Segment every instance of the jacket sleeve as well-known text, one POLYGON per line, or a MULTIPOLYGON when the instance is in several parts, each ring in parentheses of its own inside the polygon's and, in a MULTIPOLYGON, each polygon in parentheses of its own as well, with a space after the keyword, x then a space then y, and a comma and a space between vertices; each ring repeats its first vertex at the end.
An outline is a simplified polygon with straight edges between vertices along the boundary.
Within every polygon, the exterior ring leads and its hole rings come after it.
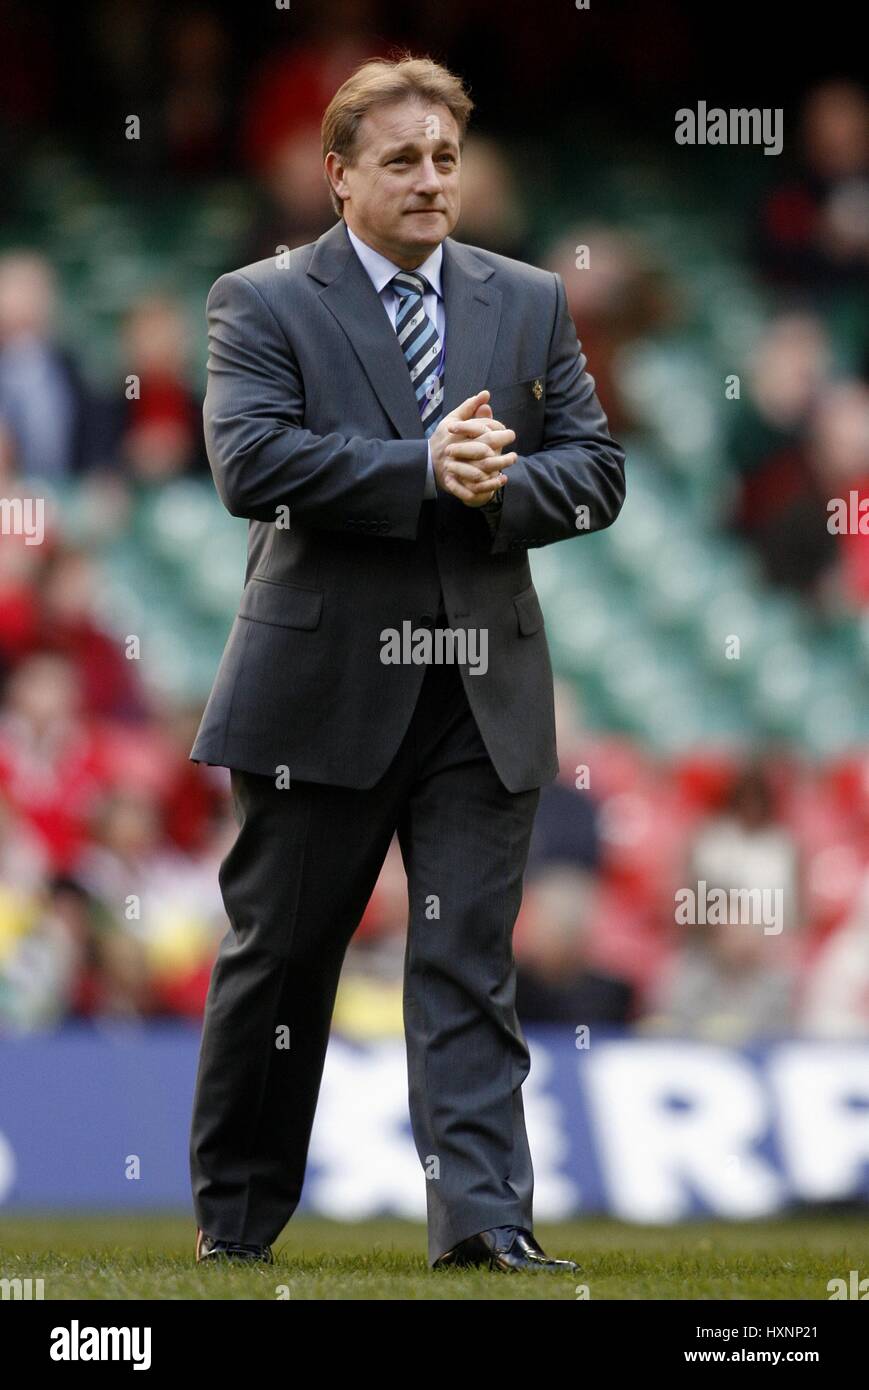
POLYGON ((547 365, 543 450, 529 456, 519 456, 508 471, 497 527, 491 539, 490 554, 542 546, 608 527, 618 515, 625 497, 624 452, 611 436, 568 309, 562 277, 555 273, 556 307, 547 365))
POLYGON ((304 427, 304 386, 296 356, 270 308, 250 280, 238 271, 221 276, 211 288, 206 306, 209 340, 208 381, 202 416, 208 457, 220 500, 233 516, 275 522, 278 507, 290 507, 290 516, 309 526, 415 539, 427 475, 427 440, 349 438, 337 432, 319 436, 304 427))

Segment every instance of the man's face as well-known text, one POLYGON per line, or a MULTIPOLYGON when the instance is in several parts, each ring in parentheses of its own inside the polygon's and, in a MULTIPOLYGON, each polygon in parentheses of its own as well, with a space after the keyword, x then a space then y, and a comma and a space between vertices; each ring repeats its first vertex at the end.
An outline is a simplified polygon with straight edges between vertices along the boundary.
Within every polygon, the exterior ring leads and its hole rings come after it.
POLYGON ((429 106, 412 98, 393 104, 375 107, 362 118, 357 135, 354 165, 347 165, 331 153, 326 160, 337 192, 343 199, 344 220, 357 236, 407 270, 421 264, 455 227, 460 207, 460 156, 457 124, 446 106, 429 106))

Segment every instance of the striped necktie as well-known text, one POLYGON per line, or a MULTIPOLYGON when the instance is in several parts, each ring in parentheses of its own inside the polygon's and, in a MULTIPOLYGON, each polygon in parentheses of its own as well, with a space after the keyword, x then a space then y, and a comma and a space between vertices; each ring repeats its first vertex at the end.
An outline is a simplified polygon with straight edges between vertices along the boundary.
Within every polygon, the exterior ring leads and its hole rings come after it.
POLYGON ((425 278, 414 272, 400 271, 390 282, 400 300, 396 317, 395 328, 409 370, 426 436, 430 436, 441 418, 443 405, 443 345, 435 325, 425 312, 423 295, 430 288, 425 278))

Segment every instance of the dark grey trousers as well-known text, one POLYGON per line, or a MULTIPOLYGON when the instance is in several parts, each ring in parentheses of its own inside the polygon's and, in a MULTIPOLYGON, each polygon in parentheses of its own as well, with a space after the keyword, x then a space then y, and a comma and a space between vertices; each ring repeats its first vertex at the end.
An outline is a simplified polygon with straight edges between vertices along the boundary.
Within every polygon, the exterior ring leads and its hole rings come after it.
POLYGON ((411 1125, 426 1180, 429 1263, 468 1235, 502 1224, 532 1228, 533 1176, 520 1090, 531 1062, 516 1011, 512 938, 539 789, 510 794, 499 780, 483 744, 455 666, 429 666, 411 724, 391 767, 373 789, 358 790, 301 782, 279 790, 271 778, 233 770, 232 793, 240 832, 220 868, 220 884, 231 925, 215 961, 206 1007, 190 1140, 191 1179, 197 1225, 214 1237, 247 1243, 273 1243, 299 1203, 339 976, 345 952, 374 888, 393 834, 397 830, 409 887, 409 917, 403 985, 411 1125), (289 1029, 290 1048, 276 1046, 277 1029, 289 1029))

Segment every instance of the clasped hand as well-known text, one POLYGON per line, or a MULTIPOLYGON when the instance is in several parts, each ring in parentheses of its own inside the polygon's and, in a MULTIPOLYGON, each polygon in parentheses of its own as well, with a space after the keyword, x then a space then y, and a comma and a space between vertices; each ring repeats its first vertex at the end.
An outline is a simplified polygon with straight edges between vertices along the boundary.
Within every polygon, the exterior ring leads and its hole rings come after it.
POLYGON ((498 490, 507 480, 505 470, 516 461, 517 453, 502 454, 501 450, 516 439, 515 432, 493 419, 488 390, 483 390, 465 401, 441 420, 430 438, 432 462, 437 486, 455 496, 468 507, 480 507, 492 500, 498 490))

